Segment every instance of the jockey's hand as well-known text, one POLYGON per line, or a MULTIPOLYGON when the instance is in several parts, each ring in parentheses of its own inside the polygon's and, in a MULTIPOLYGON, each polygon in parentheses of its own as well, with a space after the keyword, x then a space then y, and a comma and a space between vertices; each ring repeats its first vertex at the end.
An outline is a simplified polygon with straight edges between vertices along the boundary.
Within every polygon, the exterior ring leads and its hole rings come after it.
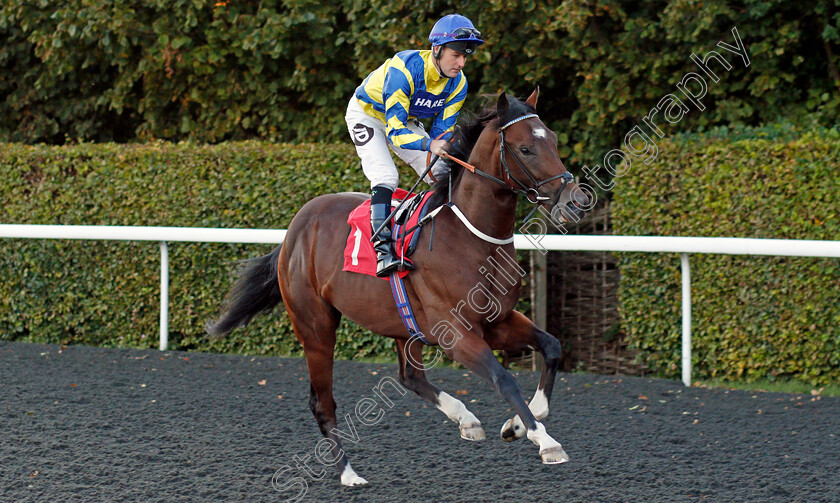
POLYGON ((447 140, 437 139, 430 142, 429 149, 431 153, 440 157, 443 158, 447 157, 447 150, 449 146, 449 142, 447 140))

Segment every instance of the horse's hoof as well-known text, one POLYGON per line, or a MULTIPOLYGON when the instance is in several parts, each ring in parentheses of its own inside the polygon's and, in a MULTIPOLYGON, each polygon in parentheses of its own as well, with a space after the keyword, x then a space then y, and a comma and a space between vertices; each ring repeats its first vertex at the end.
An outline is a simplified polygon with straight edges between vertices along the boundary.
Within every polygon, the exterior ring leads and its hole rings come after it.
POLYGON ((348 477, 345 481, 345 477, 342 477, 341 484, 348 487, 365 485, 369 483, 363 478, 357 475, 354 477, 348 477))
POLYGON ((355 486, 364 485, 368 483, 365 479, 359 476, 352 468, 348 462, 340 476, 341 485, 350 487, 355 486))
POLYGON ((461 438, 472 441, 481 441, 486 439, 485 433, 480 423, 474 423, 467 425, 461 425, 459 426, 461 438))
POLYGON ((567 453, 563 450, 562 446, 558 445, 557 446, 548 448, 539 452, 543 463, 544 464, 560 464, 568 462, 570 459, 567 453))
POLYGON ((526 431, 523 425, 519 422, 515 420, 517 418, 513 418, 506 421, 503 425, 501 429, 500 435, 503 441, 508 442, 514 441, 525 436, 526 431))

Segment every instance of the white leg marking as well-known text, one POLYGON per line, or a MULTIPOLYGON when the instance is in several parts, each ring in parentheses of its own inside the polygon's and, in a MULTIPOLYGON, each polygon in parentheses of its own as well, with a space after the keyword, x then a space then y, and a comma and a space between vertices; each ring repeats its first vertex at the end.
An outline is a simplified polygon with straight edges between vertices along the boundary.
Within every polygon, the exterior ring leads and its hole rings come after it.
POLYGON ((363 485, 368 483, 365 479, 359 476, 352 468, 349 461, 341 474, 341 484, 345 486, 352 486, 363 485))
POLYGON ((460 400, 456 399, 442 390, 437 396, 438 403, 437 408, 443 412, 452 421, 459 424, 459 428, 461 433, 461 437, 467 440, 482 440, 486 437, 480 422, 466 407, 460 400))
POLYGON ((547 398, 543 389, 538 389, 529 404, 529 408, 537 420, 541 420, 548 416, 549 410, 549 404, 547 398))
POLYGON ((454 422, 461 424, 481 423, 466 407, 461 401, 453 397, 445 392, 441 391, 437 396, 438 402, 437 408, 447 415, 448 418, 454 422))
POLYGON ((544 464, 560 464, 569 461, 569 457, 562 448, 561 444, 547 434, 544 426, 541 422, 536 422, 536 429, 527 431, 527 438, 540 448, 540 455, 544 464))
MULTIPOLYGON (((538 389, 529 404, 529 409, 538 421, 547 417, 549 412, 549 406, 547 398, 543 389, 538 389)), ((504 431, 513 428, 514 437, 508 437, 509 441, 524 437, 526 430, 521 419, 518 414, 512 419, 505 422, 502 428, 502 438, 505 438, 504 431)))

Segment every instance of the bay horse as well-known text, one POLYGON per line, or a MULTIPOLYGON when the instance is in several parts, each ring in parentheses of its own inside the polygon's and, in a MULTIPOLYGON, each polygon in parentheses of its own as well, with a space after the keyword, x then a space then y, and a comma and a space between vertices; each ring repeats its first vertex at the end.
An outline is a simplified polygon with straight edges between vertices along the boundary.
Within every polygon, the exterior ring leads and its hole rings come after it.
MULTIPOLYGON (((450 196, 454 207, 442 208, 434 218, 434 232, 423 231, 412 258, 417 268, 405 278, 405 287, 418 324, 429 344, 439 345, 447 356, 486 380, 512 405, 517 415, 502 426, 501 438, 508 442, 525 436, 538 446, 544 464, 560 464, 570 459, 560 444, 548 434, 540 421, 546 417, 561 353, 560 342, 513 308, 520 295, 522 273, 517 277, 513 242, 517 196, 524 193, 530 201, 552 209, 561 208, 581 214, 590 200, 575 183, 559 157, 556 136, 536 115, 537 87, 525 102, 500 94, 495 106, 467 127, 461 127, 449 154, 450 176, 439 181, 429 204, 440 207, 450 196), (492 350, 522 351, 531 348, 542 353, 545 363, 536 393, 528 405, 515 378, 500 364, 492 350), (507 265, 508 270, 488 268, 488 264, 507 265), (467 160, 466 169, 452 159, 467 160)), ((462 439, 482 440, 486 437, 480 421, 457 399, 432 385, 426 378, 421 343, 408 334, 397 311, 388 282, 372 276, 342 271, 342 255, 349 235, 348 214, 370 196, 359 193, 340 193, 319 196, 306 203, 291 221, 283 244, 267 255, 251 260, 226 298, 221 318, 207 325, 208 334, 219 337, 283 302, 304 352, 310 378, 310 406, 331 455, 344 486, 367 484, 352 468, 336 431, 336 403, 333 396, 333 371, 336 330, 342 315, 375 333, 395 339, 401 383, 458 423, 462 439)))

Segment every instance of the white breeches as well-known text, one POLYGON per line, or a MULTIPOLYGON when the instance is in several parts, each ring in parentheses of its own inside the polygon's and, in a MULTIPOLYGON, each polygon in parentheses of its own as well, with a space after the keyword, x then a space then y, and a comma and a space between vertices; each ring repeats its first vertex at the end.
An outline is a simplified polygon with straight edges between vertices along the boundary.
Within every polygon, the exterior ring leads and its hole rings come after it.
MULTIPOLYGON (((358 103, 355 97, 351 97, 345 117, 348 129, 361 161, 363 172, 370 181, 371 188, 378 185, 384 185, 394 190, 398 185, 398 171, 390 154, 389 148, 401 159, 412 167, 419 176, 426 168, 427 151, 404 149, 391 144, 386 135, 385 126, 377 119, 366 114, 358 103)), ((428 137, 423 124, 418 121, 410 120, 407 128, 416 133, 428 137)), ((436 177, 445 173, 447 169, 442 161, 438 161, 431 171, 436 177)), ((431 183, 431 179, 427 176, 424 181, 431 183)))

